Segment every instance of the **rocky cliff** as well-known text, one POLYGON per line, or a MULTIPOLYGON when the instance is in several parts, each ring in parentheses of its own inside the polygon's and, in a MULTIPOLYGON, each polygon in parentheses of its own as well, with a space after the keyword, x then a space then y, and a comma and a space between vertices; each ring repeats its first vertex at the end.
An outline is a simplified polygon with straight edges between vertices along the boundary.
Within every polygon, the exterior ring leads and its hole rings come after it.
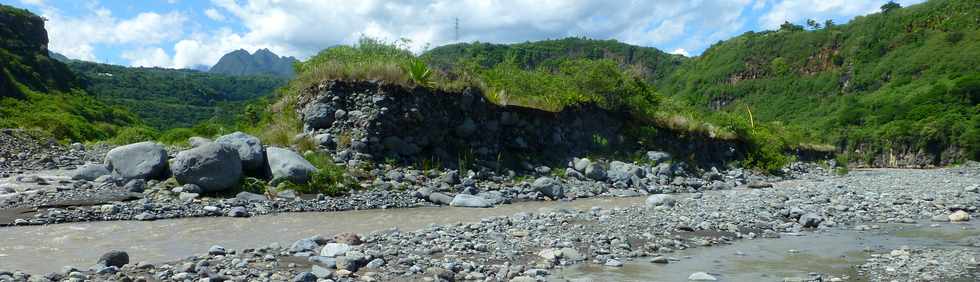
POLYGON ((50 90, 66 90, 77 85, 76 77, 69 71, 65 65, 50 58, 47 47, 48 39, 44 24, 44 19, 25 10, 4 5, 0 5, 0 97, 20 97, 24 95, 17 88, 15 83, 22 84, 36 91, 43 92, 50 90))

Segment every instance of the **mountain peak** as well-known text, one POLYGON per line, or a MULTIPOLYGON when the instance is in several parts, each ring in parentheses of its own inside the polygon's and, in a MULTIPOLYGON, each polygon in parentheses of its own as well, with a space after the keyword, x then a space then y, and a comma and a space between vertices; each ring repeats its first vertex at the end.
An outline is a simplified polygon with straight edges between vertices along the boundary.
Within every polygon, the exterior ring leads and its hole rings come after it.
POLYGON ((264 75, 290 78, 294 76, 292 64, 298 60, 292 57, 281 57, 266 48, 261 48, 250 54, 247 50, 241 49, 233 51, 225 55, 211 68, 209 72, 237 76, 264 75))

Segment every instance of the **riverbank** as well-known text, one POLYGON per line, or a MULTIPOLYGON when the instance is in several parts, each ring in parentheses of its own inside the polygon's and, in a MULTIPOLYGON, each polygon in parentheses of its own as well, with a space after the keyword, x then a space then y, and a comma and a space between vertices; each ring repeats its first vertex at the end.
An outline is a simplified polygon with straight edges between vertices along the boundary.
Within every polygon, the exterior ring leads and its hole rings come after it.
MULTIPOLYGON (((168 280, 179 278, 220 277, 249 280, 290 280, 307 272, 336 280, 414 281, 437 276, 446 280, 537 279, 552 276, 565 266, 579 263, 616 267, 623 264, 646 263, 662 255, 668 263, 678 250, 718 245, 738 244, 746 239, 778 237, 799 234, 804 235, 845 229, 857 232, 874 232, 876 225, 899 224, 926 226, 948 220, 954 212, 974 213, 980 194, 976 193, 980 169, 971 167, 933 170, 882 170, 856 171, 847 176, 776 182, 774 188, 727 190, 668 196, 650 203, 626 208, 552 209, 486 218, 476 222, 434 225, 417 230, 392 230, 382 224, 373 232, 358 235, 321 236, 291 244, 256 244, 251 248, 243 248, 164 263, 155 262, 151 267, 136 256, 116 274, 85 274, 97 279, 107 279, 116 275, 168 280)), ((911 277, 946 277, 942 275, 970 275, 958 255, 956 260, 945 264, 963 271, 926 271, 911 275, 939 275, 911 277)), ((725 280, 724 276, 707 267, 703 271, 725 280)), ((944 256, 927 256, 943 264, 944 256)), ((825 273, 824 281, 841 277, 825 273)), ((861 275, 876 275, 873 270, 861 275)), ((311 233, 291 236, 315 236, 311 233)), ((91 250, 100 254, 109 250, 91 250)), ((220 240, 207 243, 221 245, 220 240)))

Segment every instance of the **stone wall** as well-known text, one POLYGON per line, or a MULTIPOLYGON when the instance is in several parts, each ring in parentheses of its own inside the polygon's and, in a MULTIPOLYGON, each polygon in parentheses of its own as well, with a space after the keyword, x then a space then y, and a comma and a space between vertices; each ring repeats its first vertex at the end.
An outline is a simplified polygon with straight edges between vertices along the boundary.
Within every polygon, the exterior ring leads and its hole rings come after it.
POLYGON ((626 140, 621 134, 624 123, 622 116, 593 106, 586 106, 569 109, 556 113, 512 106, 499 106, 488 102, 477 92, 468 90, 460 93, 449 93, 418 88, 412 89, 397 86, 363 82, 329 81, 310 89, 300 98, 297 108, 306 128, 320 144, 333 149, 343 158, 359 156, 377 161, 392 161, 411 162, 430 161, 447 166, 455 166, 462 162, 475 162, 485 166, 509 165, 514 162, 527 161, 534 163, 562 162, 571 157, 584 155, 597 148, 623 146, 626 140))
POLYGON ((879 148, 866 144, 862 144, 847 152, 851 156, 849 160, 853 166, 860 167, 878 167, 901 168, 929 168, 947 166, 968 159, 964 150, 955 146, 946 147, 932 146, 922 147, 902 144, 890 146, 890 148, 879 148))
POLYGON ((353 159, 430 165, 456 168, 462 163, 492 167, 512 167, 543 164, 563 165, 574 157, 612 153, 622 157, 644 153, 649 150, 670 152, 676 158, 707 169, 711 166, 723 167, 727 162, 744 158, 745 145, 738 141, 722 140, 676 133, 662 129, 652 138, 643 141, 631 140, 626 132, 630 122, 625 113, 611 112, 592 105, 586 105, 553 112, 514 106, 500 106, 489 102, 476 90, 464 90, 456 94, 420 88, 411 89, 399 86, 360 81, 327 81, 307 89, 298 99, 296 108, 307 132, 316 143, 333 151, 338 158, 345 161, 353 159))

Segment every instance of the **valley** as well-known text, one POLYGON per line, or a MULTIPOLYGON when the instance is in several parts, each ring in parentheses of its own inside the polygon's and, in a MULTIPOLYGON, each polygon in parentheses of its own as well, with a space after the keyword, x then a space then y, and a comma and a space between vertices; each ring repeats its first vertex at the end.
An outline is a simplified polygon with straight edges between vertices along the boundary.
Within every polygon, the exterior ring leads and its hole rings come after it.
MULTIPOLYGON (((49 49, 49 9, 27 10, 0 3, 0 281, 921 281, 980 281, 980 227, 975 220, 980 203, 980 4, 973 1, 933 0, 903 7, 894 1, 844 23, 807 21, 807 27, 787 21, 775 30, 750 31, 713 43, 695 56, 617 41, 572 37, 507 44, 456 40, 440 46, 418 48, 408 38, 392 41, 361 35, 351 43, 310 47, 310 33, 295 34, 303 45, 236 46, 210 65, 179 63, 183 68, 126 66, 73 59, 49 49), (291 56, 310 48, 306 57, 291 56)), ((205 16, 215 23, 229 21, 215 9, 205 16)), ((227 9, 238 17, 247 10, 227 9)))

